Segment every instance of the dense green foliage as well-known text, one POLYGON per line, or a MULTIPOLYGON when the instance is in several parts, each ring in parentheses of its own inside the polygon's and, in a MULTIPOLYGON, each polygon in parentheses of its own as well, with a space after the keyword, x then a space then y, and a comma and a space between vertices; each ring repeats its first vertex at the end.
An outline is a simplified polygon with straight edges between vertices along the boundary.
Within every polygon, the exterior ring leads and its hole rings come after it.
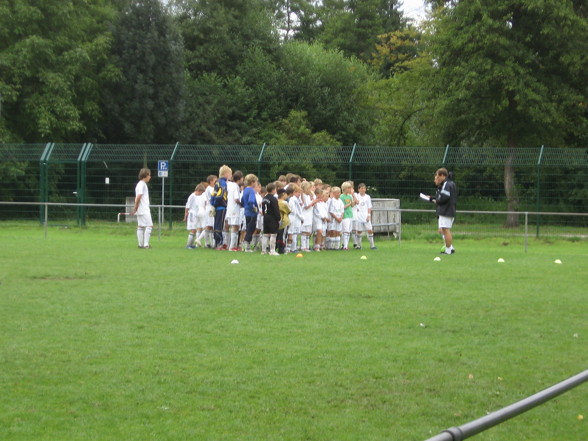
POLYGON ((147 143, 172 142, 249 144, 292 136, 275 132, 292 111, 305 113, 312 130, 327 133, 334 142, 343 144, 424 145, 523 145, 581 146, 587 143, 587 11, 581 0, 429 1, 434 13, 418 28, 401 14, 398 0, 124 0, 45 0, 41 1, 11 0, 0 4, 0 142, 85 141, 118 143, 141 142, 147 143))

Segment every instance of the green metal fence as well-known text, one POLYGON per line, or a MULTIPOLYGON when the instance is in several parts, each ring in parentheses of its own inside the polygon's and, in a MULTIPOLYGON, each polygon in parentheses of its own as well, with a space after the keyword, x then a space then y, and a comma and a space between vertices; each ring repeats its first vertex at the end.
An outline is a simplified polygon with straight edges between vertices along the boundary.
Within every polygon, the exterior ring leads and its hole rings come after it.
MULTIPOLYGON (((124 204, 126 197, 133 197, 139 169, 146 166, 152 169, 151 198, 154 205, 161 202, 164 183, 165 205, 182 205, 197 183, 204 181, 209 174, 217 174, 220 165, 227 164, 234 170, 257 174, 263 184, 272 181, 282 174, 293 172, 309 179, 319 178, 328 183, 339 186, 344 180, 367 183, 371 197, 400 199, 402 208, 424 208, 417 196, 420 192, 433 192, 433 173, 438 166, 445 166, 455 172, 460 195, 458 210, 507 210, 504 186, 504 166, 508 160, 513 164, 521 211, 586 213, 584 201, 588 199, 588 149, 574 149, 539 147, 512 149, 503 148, 443 147, 330 146, 210 145, 167 144, 163 145, 71 144, 49 143, 45 144, 0 144, 0 201, 65 202, 96 204, 124 204), (157 176, 157 163, 160 159, 169 161, 168 177, 163 180, 157 176)), ((111 213, 79 206, 74 213, 64 211, 63 216, 75 215, 79 224, 83 226, 87 218, 113 217, 111 213)), ((43 207, 34 214, 19 206, 1 210, 0 219, 43 217, 43 207)), ((548 222, 537 217, 536 222, 548 222)), ((574 222, 585 222, 583 218, 574 222)))

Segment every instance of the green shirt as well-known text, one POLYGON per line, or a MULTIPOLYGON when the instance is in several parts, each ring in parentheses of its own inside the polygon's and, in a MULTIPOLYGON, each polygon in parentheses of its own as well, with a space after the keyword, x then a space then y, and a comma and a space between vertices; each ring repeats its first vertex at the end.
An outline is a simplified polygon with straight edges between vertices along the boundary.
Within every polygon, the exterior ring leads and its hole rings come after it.
MULTIPOLYGON (((343 219, 346 219, 353 218, 353 208, 351 204, 346 208, 344 210, 344 214, 343 219)), ((345 207, 350 201, 353 201, 353 196, 351 195, 345 194, 341 194, 340 198, 343 202, 345 207)))

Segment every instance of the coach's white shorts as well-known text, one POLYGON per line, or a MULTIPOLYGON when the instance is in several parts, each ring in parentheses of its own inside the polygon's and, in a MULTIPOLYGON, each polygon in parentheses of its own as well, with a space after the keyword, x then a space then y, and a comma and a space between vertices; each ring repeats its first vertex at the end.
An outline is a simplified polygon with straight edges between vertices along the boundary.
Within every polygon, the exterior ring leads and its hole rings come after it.
POLYGON ((439 216, 438 223, 439 228, 444 228, 451 229, 454 219, 453 217, 441 216, 439 216))
POLYGON ((152 227, 153 225, 152 217, 150 212, 147 213, 142 215, 136 215, 137 221, 139 227, 152 227))

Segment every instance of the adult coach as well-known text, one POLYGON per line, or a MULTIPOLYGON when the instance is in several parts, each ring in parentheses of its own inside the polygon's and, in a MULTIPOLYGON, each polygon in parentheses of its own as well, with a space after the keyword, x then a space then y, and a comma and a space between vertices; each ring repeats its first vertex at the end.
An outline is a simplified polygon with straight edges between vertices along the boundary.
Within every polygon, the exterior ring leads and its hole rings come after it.
POLYGON ((135 188, 135 203, 130 215, 135 215, 136 213, 138 226, 137 230, 138 248, 151 248, 149 242, 153 225, 150 208, 149 192, 147 184, 151 178, 151 171, 147 168, 142 168, 139 173, 139 181, 135 188))
POLYGON ((429 197, 430 201, 436 204, 436 213, 438 216, 438 222, 439 232, 443 237, 446 245, 440 254, 451 254, 455 253, 452 241, 452 234, 451 230, 454 220, 456 212, 457 192, 457 188, 446 168, 441 168, 436 171, 434 178, 434 182, 437 187, 436 195, 433 197, 429 197))

